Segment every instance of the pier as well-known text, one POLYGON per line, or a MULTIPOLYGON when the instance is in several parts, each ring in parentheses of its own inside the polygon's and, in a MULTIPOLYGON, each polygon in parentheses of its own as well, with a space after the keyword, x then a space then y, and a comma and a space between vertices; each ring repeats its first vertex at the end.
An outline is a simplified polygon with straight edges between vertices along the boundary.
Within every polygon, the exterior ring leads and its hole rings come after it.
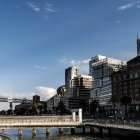
POLYGON ((140 132, 140 122, 134 122, 130 121, 124 122, 126 121, 120 122, 105 120, 101 120, 89 119, 83 120, 82 117, 82 109, 74 109, 76 110, 72 110, 72 115, 60 116, 14 116, 0 117, 0 129, 2 129, 2 133, 4 134, 6 133, 6 129, 18 129, 18 133, 20 137, 21 136, 23 135, 22 130, 25 129, 32 129, 32 133, 34 137, 36 134, 36 129, 39 128, 46 128, 46 135, 49 135, 49 129, 54 128, 58 128, 59 130, 59 134, 63 134, 63 129, 66 128, 70 128, 71 130, 71 134, 75 134, 75 128, 82 128, 82 133, 85 134, 86 132, 86 128, 90 128, 90 133, 94 135, 97 133, 101 134, 100 135, 100 136, 104 136, 104 131, 107 130, 108 134, 108 136, 111 136, 112 130, 112 129, 129 130, 136 131, 140 132), (78 112, 78 115, 76 115, 76 112, 78 112))
POLYGON ((60 116, 16 116, 0 117, 0 130, 1 128, 4 135, 6 133, 6 129, 19 129, 19 135, 22 135, 22 129, 33 129, 33 135, 36 135, 36 128, 46 128, 46 132, 47 136, 49 133, 49 129, 52 128, 59 128, 59 133, 62 134, 63 132, 63 128, 71 128, 72 130, 72 132, 74 132, 74 128, 84 125, 82 123, 82 109, 76 109, 72 111, 72 115, 60 116), (78 115, 76 115, 76 112, 78 112, 78 115))

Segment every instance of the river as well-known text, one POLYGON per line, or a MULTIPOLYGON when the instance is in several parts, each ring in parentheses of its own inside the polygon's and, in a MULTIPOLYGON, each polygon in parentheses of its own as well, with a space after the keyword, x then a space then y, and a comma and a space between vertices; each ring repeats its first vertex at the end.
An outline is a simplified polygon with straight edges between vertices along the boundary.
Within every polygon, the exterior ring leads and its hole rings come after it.
MULTIPOLYGON (((18 130, 13 129, 11 130, 6 130, 6 134, 7 134, 13 137, 18 140, 124 140, 124 137, 123 139, 113 138, 107 138, 106 136, 103 138, 96 136, 96 137, 89 134, 83 135, 82 135, 80 131, 82 130, 78 129, 76 130, 78 134, 72 134, 71 136, 70 129, 64 129, 64 134, 62 135, 60 135, 58 129, 50 129, 50 135, 48 136, 46 136, 46 129, 37 129, 37 134, 36 136, 32 136, 32 129, 23 129, 23 134, 22 136, 18 136, 18 130)), ((4 140, 10 140, 8 139, 1 139, 4 140)), ((1 130, 0 132, 2 132, 1 130)), ((87 131, 88 133, 88 130, 87 131)))

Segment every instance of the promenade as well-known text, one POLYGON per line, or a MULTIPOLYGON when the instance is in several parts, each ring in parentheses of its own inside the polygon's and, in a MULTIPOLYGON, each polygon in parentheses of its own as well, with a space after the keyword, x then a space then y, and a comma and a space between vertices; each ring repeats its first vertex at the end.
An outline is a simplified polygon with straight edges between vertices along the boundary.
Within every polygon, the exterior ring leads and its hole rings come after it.
POLYGON ((111 135, 112 129, 129 130, 136 131, 140 132, 140 121, 124 120, 120 121, 112 119, 82 119, 82 113, 80 108, 78 111, 78 115, 76 115, 77 110, 73 110, 72 115, 60 116, 14 116, 0 117, 0 130, 1 128, 4 135, 6 133, 6 129, 19 129, 19 135, 22 135, 22 129, 33 129, 33 135, 36 135, 36 128, 46 128, 46 134, 49 134, 49 129, 54 128, 59 128, 59 133, 62 134, 63 132, 63 128, 69 128, 71 129, 71 133, 75 133, 75 128, 82 128, 82 133, 86 133, 86 128, 90 128, 90 132, 91 134, 95 134, 96 132, 96 128, 99 129, 99 133, 101 136, 105 134, 104 133, 105 128, 108 132, 108 135, 111 135))
POLYGON ((105 128, 108 132, 109 137, 110 136, 112 132, 112 129, 124 130, 124 131, 126 130, 127 132, 127 130, 140 132, 140 121, 124 120, 107 119, 106 119, 87 119, 83 120, 83 127, 90 127, 91 129, 91 133, 95 134, 96 132, 96 128, 100 129, 99 130, 100 135, 103 136, 104 134, 104 133, 105 128))
POLYGON ((52 128, 59 128, 59 133, 63 133, 63 128, 71 128, 71 132, 73 133, 75 132, 73 128, 75 128, 83 125, 82 122, 82 109, 74 109, 76 110, 72 110, 72 115, 60 116, 12 116, 0 117, 0 130, 1 128, 4 135, 6 133, 6 129, 19 129, 19 135, 22 135, 22 129, 33 129, 33 135, 36 135, 36 128, 46 128, 46 134, 49 134, 49 129, 52 128), (76 112, 78 112, 78 115, 76 115, 76 112))

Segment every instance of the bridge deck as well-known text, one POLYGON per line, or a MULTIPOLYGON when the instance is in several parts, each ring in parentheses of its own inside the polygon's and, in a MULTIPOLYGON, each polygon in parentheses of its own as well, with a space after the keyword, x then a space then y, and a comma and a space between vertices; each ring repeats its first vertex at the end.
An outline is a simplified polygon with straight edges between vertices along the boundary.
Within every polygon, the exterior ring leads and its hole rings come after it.
POLYGON ((89 121, 84 121, 83 124, 84 126, 95 127, 101 128, 99 127, 104 128, 115 128, 120 129, 131 130, 140 131, 140 123, 138 122, 124 122, 126 121, 120 122, 115 122, 101 121, 93 121, 87 122, 89 121))
POLYGON ((83 123, 79 122, 79 118, 77 116, 75 121, 74 122, 72 116, 23 116, 25 117, 19 116, 12 116, 10 117, 0 117, 0 129, 7 129, 24 128, 30 128, 37 127, 35 128, 52 127, 54 128, 57 127, 69 128, 76 127, 82 125, 82 124, 83 123))

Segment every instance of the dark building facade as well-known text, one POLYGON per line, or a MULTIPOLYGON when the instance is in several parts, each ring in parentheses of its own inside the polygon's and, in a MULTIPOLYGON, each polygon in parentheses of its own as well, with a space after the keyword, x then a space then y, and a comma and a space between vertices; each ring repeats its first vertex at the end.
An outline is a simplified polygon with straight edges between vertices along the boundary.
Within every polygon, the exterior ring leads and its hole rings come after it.
POLYGON ((80 75, 78 76, 73 79, 73 97, 86 98, 88 98, 89 100, 90 96, 90 91, 92 87, 92 77, 90 76, 86 76, 80 75))
POLYGON ((127 68, 120 71, 116 72, 112 74, 112 95, 120 100, 123 96, 127 96, 131 97, 132 101, 132 104, 139 105, 140 105, 140 56, 138 56, 136 57, 131 60, 127 62, 127 68))
POLYGON ((137 54, 139 57, 140 53, 140 40, 137 35, 137 54))
POLYGON ((40 102, 40 96, 36 95, 34 96, 33 97, 33 103, 37 103, 40 102))
POLYGON ((92 77, 90 76, 80 75, 76 77, 72 80, 73 84, 72 92, 72 96, 73 97, 69 98, 69 109, 79 108, 83 108, 83 104, 86 104, 84 105, 88 107, 85 108, 88 108, 89 101, 90 95, 90 91, 92 87, 92 77))

